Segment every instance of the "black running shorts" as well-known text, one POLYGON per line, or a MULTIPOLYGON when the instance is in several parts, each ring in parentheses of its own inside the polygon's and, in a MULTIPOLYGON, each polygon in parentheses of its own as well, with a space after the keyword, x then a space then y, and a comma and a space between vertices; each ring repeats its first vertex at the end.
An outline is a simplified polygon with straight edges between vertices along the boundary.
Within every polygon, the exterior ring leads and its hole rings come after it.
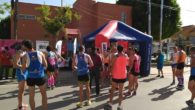
POLYGON ((27 78, 26 82, 27 80, 27 83, 28 86, 33 86, 38 85, 36 86, 41 86, 45 84, 46 80, 45 78, 27 78))

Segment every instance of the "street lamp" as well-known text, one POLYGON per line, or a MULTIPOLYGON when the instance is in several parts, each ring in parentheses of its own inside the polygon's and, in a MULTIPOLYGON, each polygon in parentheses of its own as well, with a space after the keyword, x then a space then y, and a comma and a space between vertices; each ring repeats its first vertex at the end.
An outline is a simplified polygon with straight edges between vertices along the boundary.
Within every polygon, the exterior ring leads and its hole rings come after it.
POLYGON ((160 45, 159 46, 160 49, 158 50, 162 50, 162 46, 161 42, 162 38, 162 30, 163 16, 163 12, 164 0, 161 0, 161 5, 160 18, 160 29, 159 42, 160 45))

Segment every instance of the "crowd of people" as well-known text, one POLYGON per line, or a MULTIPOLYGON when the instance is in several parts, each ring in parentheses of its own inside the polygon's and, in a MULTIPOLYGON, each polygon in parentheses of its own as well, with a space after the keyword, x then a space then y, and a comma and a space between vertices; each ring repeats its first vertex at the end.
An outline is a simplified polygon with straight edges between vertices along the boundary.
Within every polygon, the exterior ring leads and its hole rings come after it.
MULTIPOLYGON (((79 91, 79 103, 75 106, 79 107, 83 107, 85 99, 83 93, 85 86, 87 99, 86 104, 88 106, 92 104, 91 97, 91 90, 93 86, 93 81, 94 79, 96 98, 101 94, 101 88, 105 87, 110 87, 109 92, 109 99, 108 103, 104 107, 104 109, 108 110, 112 109, 114 93, 118 90, 118 95, 119 97, 117 110, 123 110, 122 103, 125 97, 137 94, 138 85, 138 77, 140 74, 141 57, 137 49, 132 46, 125 50, 123 46, 120 45, 114 46, 105 50, 101 50, 98 48, 93 47, 85 51, 85 48, 82 44, 79 48, 77 53, 73 55, 72 66, 73 71, 77 72, 77 76, 79 91), (128 80, 128 86, 124 88, 124 83, 128 80)), ((29 91, 29 101, 31 110, 35 110, 35 86, 39 87, 42 98, 42 104, 43 110, 48 110, 47 99, 46 87, 47 87, 53 90, 57 82, 58 70, 58 65, 59 61, 65 61, 65 59, 54 49, 50 46, 47 47, 45 52, 36 51, 33 47, 33 43, 29 40, 25 40, 18 46, 17 46, 15 54, 12 56, 9 52, 7 47, 2 50, 0 63, 2 73, 0 78, 2 79, 3 77, 8 78, 8 69, 13 67, 17 77, 19 90, 18 93, 18 110, 26 109, 28 105, 23 103, 23 96, 25 88, 25 84, 27 84, 29 91)), ((176 46, 173 48, 174 52, 171 56, 171 64, 173 75, 173 79, 171 85, 175 85, 176 81, 176 77, 178 81, 177 88, 179 90, 184 90, 184 78, 183 73, 185 65, 186 54, 182 46, 176 46)), ((191 66, 191 72, 188 87, 192 95, 189 101, 185 101, 187 105, 191 106, 194 104, 193 101, 195 97, 195 47, 190 48, 191 66)), ((164 78, 163 70, 164 60, 164 56, 160 50, 158 53, 157 61, 158 77, 164 78)))

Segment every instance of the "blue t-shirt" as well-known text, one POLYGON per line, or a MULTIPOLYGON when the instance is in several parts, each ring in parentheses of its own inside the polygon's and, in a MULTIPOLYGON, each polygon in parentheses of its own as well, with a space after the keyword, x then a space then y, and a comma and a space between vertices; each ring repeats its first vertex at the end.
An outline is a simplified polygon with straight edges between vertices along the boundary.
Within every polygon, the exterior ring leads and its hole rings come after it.
POLYGON ((162 54, 160 54, 157 59, 157 65, 163 65, 164 63, 164 55, 162 54))
POLYGON ((44 67, 40 61, 38 57, 38 54, 41 54, 37 52, 29 52, 26 54, 28 54, 30 62, 29 66, 27 70, 28 70, 28 76, 26 77, 31 78, 43 78, 44 76, 44 67))

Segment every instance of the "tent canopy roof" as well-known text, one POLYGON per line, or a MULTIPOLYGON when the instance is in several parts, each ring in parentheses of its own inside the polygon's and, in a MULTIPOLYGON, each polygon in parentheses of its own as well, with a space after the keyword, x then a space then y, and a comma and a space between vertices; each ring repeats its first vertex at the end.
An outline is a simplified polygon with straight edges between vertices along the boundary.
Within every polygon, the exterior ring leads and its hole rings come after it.
POLYGON ((152 36, 146 34, 120 21, 114 20, 111 21, 105 24, 95 31, 91 33, 84 37, 84 42, 89 42, 94 41, 97 36, 103 36, 107 38, 111 41, 124 40, 129 41, 146 42, 152 42, 152 36))

